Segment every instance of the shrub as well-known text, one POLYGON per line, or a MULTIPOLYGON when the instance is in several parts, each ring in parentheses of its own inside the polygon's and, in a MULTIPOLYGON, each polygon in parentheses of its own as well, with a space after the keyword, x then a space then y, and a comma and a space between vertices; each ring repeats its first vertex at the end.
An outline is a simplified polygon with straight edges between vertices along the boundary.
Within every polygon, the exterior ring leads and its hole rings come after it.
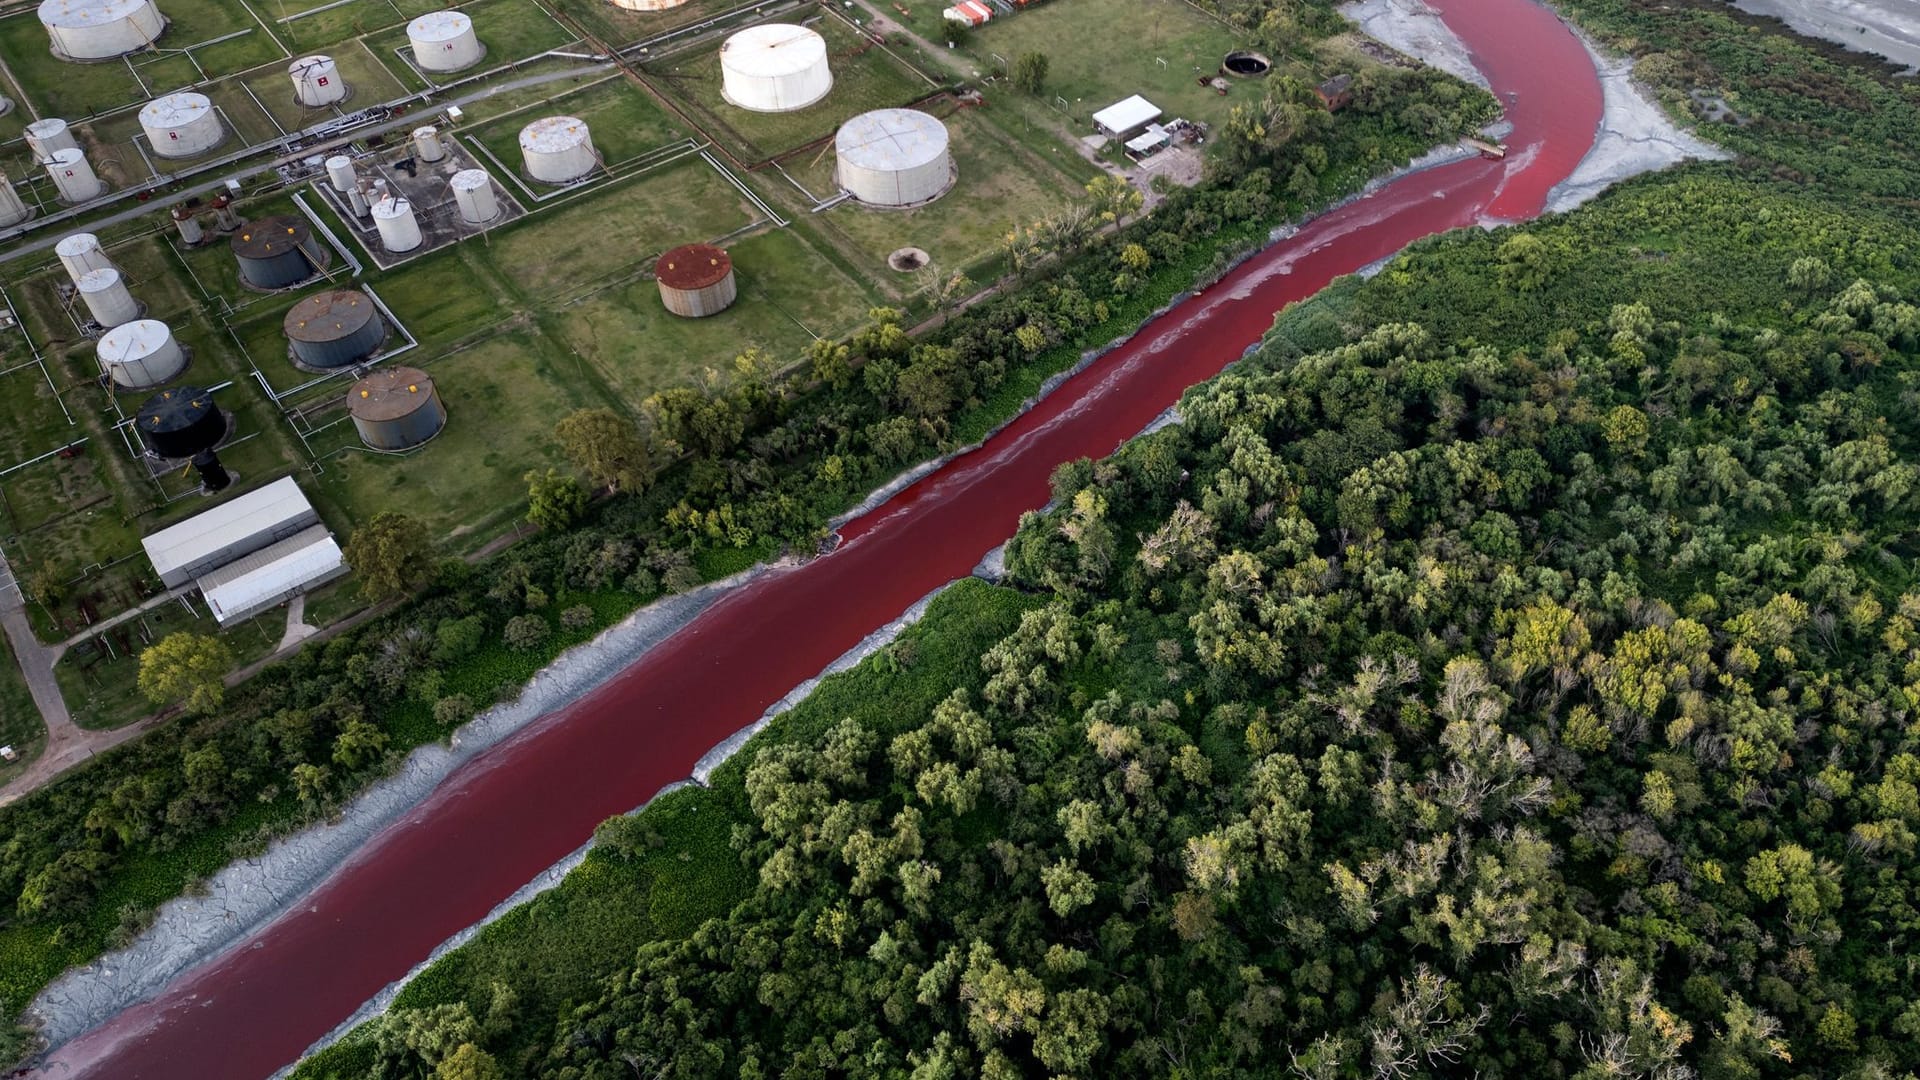
POLYGON ((506 624, 503 633, 503 639, 507 645, 517 650, 530 651, 539 647, 551 633, 551 626, 543 616, 529 614, 515 617, 506 624))

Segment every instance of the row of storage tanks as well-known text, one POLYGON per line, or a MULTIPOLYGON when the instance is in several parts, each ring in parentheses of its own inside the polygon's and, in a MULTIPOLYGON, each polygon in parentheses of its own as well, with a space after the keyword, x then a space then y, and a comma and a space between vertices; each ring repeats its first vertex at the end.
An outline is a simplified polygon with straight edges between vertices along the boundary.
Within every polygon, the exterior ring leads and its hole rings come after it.
MULTIPOLYGON (((59 58, 74 61, 96 61, 113 59, 151 46, 163 34, 168 21, 154 0, 41 0, 37 15, 49 37, 51 51, 59 58)), ((427 71, 448 72, 468 68, 483 58, 485 50, 475 34, 471 18, 456 10, 430 12, 411 21, 407 30, 416 65, 427 71)), ((311 70, 311 84, 326 105, 344 97, 344 89, 332 89, 340 82, 330 60, 322 56, 297 60, 292 70, 297 87, 302 85, 302 68, 311 70)))

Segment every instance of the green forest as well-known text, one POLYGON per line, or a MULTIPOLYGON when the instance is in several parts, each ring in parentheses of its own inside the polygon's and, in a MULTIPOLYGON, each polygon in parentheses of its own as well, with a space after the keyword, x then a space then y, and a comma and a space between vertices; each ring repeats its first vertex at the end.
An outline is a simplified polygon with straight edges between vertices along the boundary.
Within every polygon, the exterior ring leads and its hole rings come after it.
MULTIPOLYGON (((1659 86, 1703 86, 1749 113, 1706 130, 1741 157, 1633 181, 1580 211, 1520 228, 1442 236, 1285 312, 1259 352, 1183 400, 1182 423, 1056 473, 1052 506, 1027 516, 1007 552, 1008 585, 956 590, 897 645, 836 680, 757 739, 705 788, 608 827, 588 867, 546 900, 593 958, 543 965, 557 931, 491 930, 410 985, 392 1013, 302 1069, 305 1077, 1095 1076, 1896 1078, 1920 1073, 1920 701, 1920 600, 1914 527, 1920 507, 1920 238, 1901 131, 1920 132, 1914 89, 1774 33, 1742 30, 1677 71, 1650 63, 1659 86), (715 866, 713 893, 694 901, 658 867, 715 866), (1854 149, 1811 172, 1815 144, 1832 136, 1854 149), (678 917, 620 926, 612 913, 642 908, 678 917), (1853 94, 1874 104, 1866 117, 1822 108, 1853 94)), ((1656 53, 1714 30, 1724 17, 1697 7, 1576 0, 1609 33, 1656 53)))

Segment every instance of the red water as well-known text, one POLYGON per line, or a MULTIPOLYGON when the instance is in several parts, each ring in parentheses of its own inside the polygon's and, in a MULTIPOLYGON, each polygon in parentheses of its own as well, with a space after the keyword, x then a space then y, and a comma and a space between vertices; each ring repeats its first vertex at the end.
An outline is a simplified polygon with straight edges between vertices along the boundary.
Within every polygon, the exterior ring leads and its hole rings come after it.
POLYGON ((1541 213, 1546 195, 1589 151, 1601 116, 1601 89, 1587 53, 1561 22, 1529 0, 1431 0, 1474 53, 1515 124, 1505 162, 1465 161, 1409 176, 1324 217, 1150 325, 972 454, 959 458, 842 530, 846 542, 830 556, 763 576, 725 599, 602 687, 453 773, 423 804, 378 835, 296 907, 228 952, 175 980, 159 998, 132 1008, 57 1051, 39 1075, 178 1080, 256 1080, 284 1065, 441 943, 585 841, 598 821, 630 809, 686 774, 701 755, 933 588, 962 575, 1013 532, 1019 514, 1046 501, 1050 471, 1066 459, 1104 455, 1259 339, 1281 307, 1424 236, 1484 219, 1523 220, 1541 213))

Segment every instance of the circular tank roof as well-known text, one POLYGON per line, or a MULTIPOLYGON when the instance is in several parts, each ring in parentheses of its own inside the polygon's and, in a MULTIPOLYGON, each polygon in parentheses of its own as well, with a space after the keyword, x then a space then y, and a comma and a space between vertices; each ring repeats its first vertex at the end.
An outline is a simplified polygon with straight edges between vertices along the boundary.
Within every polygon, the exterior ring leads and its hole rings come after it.
POLYGON ((43 118, 27 125, 25 129, 27 136, 36 139, 46 139, 56 137, 68 129, 68 124, 61 118, 43 118))
POLYGON ((371 215, 377 219, 391 219, 400 217, 411 212, 410 203, 406 199, 389 196, 374 204, 371 208, 371 215))
POLYGON ((659 282, 670 288, 685 290, 698 290, 720 282, 731 270, 731 258, 724 249, 709 244, 689 244, 667 251, 656 263, 656 275, 659 282))
POLYGON ((297 59, 289 67, 289 74, 299 76, 311 70, 323 70, 335 68, 336 64, 330 56, 316 54, 297 59))
POLYGON ((140 110, 139 119, 143 127, 175 128, 184 126, 198 120, 212 110, 212 102, 204 95, 192 92, 179 92, 152 100, 140 110))
POLYGON ((427 404, 433 393, 433 381, 424 371, 410 367, 397 367, 378 370, 357 384, 348 392, 348 402, 351 414, 354 418, 374 422, 391 421, 408 415, 427 404))
POLYGON ((105 26, 127 19, 149 5, 149 0, 44 0, 37 12, 43 25, 67 28, 87 28, 105 26))
POLYGON ((416 41, 443 42, 457 38, 471 30, 471 18, 458 11, 442 10, 420 16, 410 22, 407 29, 409 38, 416 41))
POLYGON ((577 118, 568 116, 554 116, 533 121, 522 129, 519 136, 519 143, 523 151, 542 153, 555 153, 567 151, 587 141, 589 134, 586 124, 577 118))
POLYGON ((338 290, 319 293, 299 302, 286 315, 283 324, 286 335, 293 340, 318 343, 334 341, 349 337, 363 328, 375 315, 376 309, 370 299, 360 292, 351 290, 338 290))
POLYGON ((76 288, 82 293, 102 292, 117 286, 120 282, 121 275, 117 269, 109 267, 90 269, 76 280, 76 288))
POLYGON ((266 258, 278 255, 309 240, 309 230, 303 219, 289 215, 276 215, 247 224, 230 239, 230 246, 237 255, 246 258, 266 258))
POLYGON ((98 357, 104 363, 112 364, 137 362, 153 354, 164 346, 172 338, 166 323, 151 319, 139 319, 108 330, 99 340, 97 348, 98 357))
POLYGON ((776 77, 798 73, 826 63, 827 53, 825 41, 818 33, 805 27, 790 24, 770 23, 745 29, 729 37, 721 47, 722 66, 742 73, 762 77, 776 77))
POLYGON ((55 249, 57 257, 77 257, 100 249, 101 245, 96 235, 91 233, 75 233, 64 237, 57 242, 55 249))
POLYGON ((54 165, 62 167, 69 166, 84 160, 84 154, 80 149, 70 147, 55 151, 49 155, 49 161, 54 165))
POLYGON ((936 117, 911 109, 889 108, 860 114, 840 126, 835 138, 835 152, 840 159, 857 167, 881 171, 905 171, 940 159, 947 153, 949 137, 944 124, 936 117))
POLYGON ((450 186, 457 191, 468 191, 487 187, 490 183, 490 176, 482 169, 474 168, 460 170, 453 175, 450 180, 450 186))
POLYGON ((141 431, 164 435, 191 430, 216 409, 211 393, 203 388, 191 386, 181 386, 158 392, 143 403, 136 416, 136 424, 141 431))

